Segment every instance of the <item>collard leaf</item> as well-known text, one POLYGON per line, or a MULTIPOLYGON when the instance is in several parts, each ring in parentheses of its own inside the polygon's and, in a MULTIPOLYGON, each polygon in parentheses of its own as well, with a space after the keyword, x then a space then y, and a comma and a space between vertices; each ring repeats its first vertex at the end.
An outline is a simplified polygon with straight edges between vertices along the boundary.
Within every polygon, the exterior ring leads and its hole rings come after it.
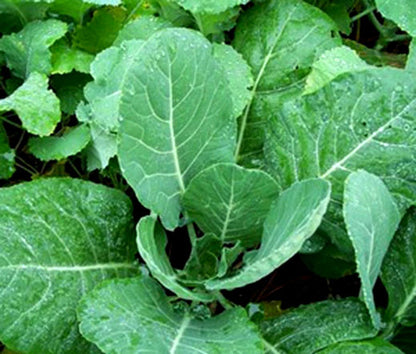
POLYGON ((372 290, 380 271, 383 259, 400 221, 400 215, 396 205, 392 197, 387 188, 379 178, 364 171, 358 171, 350 174, 346 181, 344 196, 344 215, 348 233, 354 248, 357 266, 357 271, 361 280, 363 298, 369 310, 372 321, 376 328, 380 328, 380 320, 375 307, 372 290))
POLYGON ((9 179, 13 174, 15 170, 14 164, 15 160, 15 150, 10 148, 8 138, 5 130, 2 123, 0 123, 0 179, 9 179))
POLYGON ((0 100, 0 111, 14 110, 21 120, 24 128, 29 132, 36 135, 45 136, 50 135, 54 130, 61 118, 60 104, 59 100, 51 90, 48 90, 48 80, 46 76, 36 72, 31 74, 25 82, 10 96, 4 99, 0 100))
POLYGON ((232 162, 235 143, 235 122, 229 102, 230 93, 223 72, 212 55, 211 44, 199 34, 187 29, 165 29, 152 36, 144 45, 139 56, 133 59, 135 64, 127 74, 122 93, 120 112, 123 120, 120 125, 119 136, 120 143, 118 153, 121 168, 124 176, 135 191, 142 204, 160 216, 164 226, 171 230, 178 226, 180 214, 182 210, 180 199, 187 185, 195 175, 214 163, 232 162))
POLYGON ((213 295, 199 291, 192 291, 181 285, 179 281, 179 277, 177 271, 171 266, 170 261, 166 253, 167 238, 164 230, 161 225, 157 222, 156 216, 142 217, 137 227, 137 243, 140 254, 146 263, 154 277, 170 290, 182 298, 192 300, 204 302, 212 301, 215 299, 213 295))
POLYGON ((217 164, 208 168, 196 176, 191 182, 185 192, 183 199, 184 208, 191 219, 195 221, 204 232, 216 234, 224 243, 240 241, 243 246, 255 246, 260 242, 263 230, 263 225, 271 205, 277 198, 279 191, 277 184, 268 174, 258 170, 248 170, 235 164, 217 164))
POLYGON ((231 97, 233 101, 233 110, 236 118, 240 116, 251 97, 250 89, 253 84, 253 79, 250 68, 241 55, 233 47, 223 44, 213 44, 214 56, 222 67, 227 78, 232 95, 231 97))
POLYGON ((64 36, 67 31, 67 25, 63 22, 52 19, 44 21, 35 21, 28 24, 20 32, 5 36, 0 39, 0 51, 4 52, 8 66, 17 77, 23 78, 27 78, 31 73, 36 72, 48 75, 52 70, 51 61, 51 55, 49 48, 55 41, 64 36))
POLYGON ((134 264, 135 249, 132 234, 132 208, 129 199, 120 192, 103 186, 74 179, 43 179, 7 188, 0 189, 0 294, 0 309, 2 316, 0 324, 0 340, 10 348, 25 353, 91 353, 96 351, 93 345, 84 340, 78 332, 76 309, 79 299, 101 281, 108 278, 129 276, 138 273, 134 264))
POLYGON ((94 59, 94 56, 88 53, 76 48, 71 47, 66 40, 60 40, 54 44, 51 48, 52 58, 51 56, 52 63, 52 67, 51 74, 64 74, 72 72, 74 70, 83 73, 88 74, 90 71, 90 65, 94 59))
POLYGON ((385 17, 393 21, 403 30, 408 32, 411 36, 416 37, 416 10, 415 5, 413 0, 375 0, 377 8, 381 13, 385 17))
POLYGON ((31 138, 29 141, 29 146, 30 152, 42 161, 61 160, 69 156, 75 155, 86 147, 90 140, 90 132, 88 126, 84 125, 80 125, 68 131, 63 135, 59 137, 52 136, 40 138, 31 138))
POLYGON ((254 78, 254 83, 249 103, 240 120, 240 129, 236 157, 244 164, 250 166, 257 166, 262 164, 261 158, 263 153, 264 133, 264 124, 269 116, 277 110, 282 100, 301 93, 305 79, 308 74, 313 63, 324 51, 340 45, 340 41, 336 34, 336 26, 329 17, 318 9, 300 0, 269 0, 248 10, 240 17, 235 33, 233 45, 236 50, 241 53, 251 67, 254 78))
POLYGON ((329 347, 319 352, 325 354, 354 354, 358 353, 373 354, 404 354, 401 350, 388 342, 380 338, 375 338, 367 341, 349 342, 339 343, 329 347))
POLYGON ((250 322, 244 310, 240 308, 228 310, 215 317, 203 320, 194 318, 188 311, 175 312, 167 297, 159 285, 153 280, 146 277, 132 279, 116 280, 103 283, 81 301, 78 311, 81 333, 106 353, 138 353, 143 352, 163 354, 192 354, 196 353, 207 354, 219 352, 226 352, 232 354, 258 354, 263 353, 261 341, 257 329, 254 324, 250 322))
POLYGON ((386 315, 386 320, 396 322, 408 326, 416 325, 416 209, 412 208, 406 215, 402 221, 386 255, 382 267, 381 278, 389 294, 389 303, 386 315))
POLYGON ((94 123, 90 123, 91 142, 88 146, 86 151, 87 155, 87 167, 89 171, 92 171, 98 169, 102 170, 108 166, 110 159, 116 155, 117 151, 117 138, 116 134, 109 132, 105 130, 99 125, 94 123))
POLYGON ((395 197, 402 209, 416 201, 416 192, 414 178, 416 143, 416 87, 413 83, 412 75, 402 70, 386 68, 341 75, 316 93, 285 103, 272 117, 267 127, 268 137, 266 141, 265 152, 268 171, 284 188, 290 186, 295 181, 313 177, 320 177, 330 180, 333 186, 332 201, 321 228, 330 235, 332 241, 347 254, 353 253, 344 228, 341 206, 345 179, 351 171, 362 169, 381 177, 395 197))
POLYGON ((313 64, 312 70, 307 79, 304 93, 307 94, 312 93, 323 87, 341 74, 345 73, 365 70, 371 67, 363 61, 353 50, 345 46, 344 46, 334 48, 323 53, 319 60, 313 64))
POLYGON ((200 13, 217 14, 225 11, 233 7, 247 3, 251 0, 224 0, 220 1, 216 0, 173 0, 180 5, 185 9, 194 13, 200 13))
POLYGON ((330 184, 324 180, 312 179, 295 184, 287 190, 282 193, 270 211, 264 224, 262 243, 259 250, 250 255, 242 269, 235 275, 228 278, 216 279, 208 281, 206 286, 210 289, 233 289, 257 281, 270 273, 289 259, 299 251, 306 240, 313 235, 319 225, 328 205, 330 194, 330 184))
POLYGON ((377 334, 377 330, 373 326, 365 306, 361 301, 351 298, 352 299, 334 300, 329 300, 305 305, 285 313, 274 319, 266 320, 259 323, 260 330, 264 341, 268 343, 266 346, 266 353, 274 353, 279 352, 288 353, 305 354, 314 353, 330 345, 345 341, 359 340, 372 337, 377 334))

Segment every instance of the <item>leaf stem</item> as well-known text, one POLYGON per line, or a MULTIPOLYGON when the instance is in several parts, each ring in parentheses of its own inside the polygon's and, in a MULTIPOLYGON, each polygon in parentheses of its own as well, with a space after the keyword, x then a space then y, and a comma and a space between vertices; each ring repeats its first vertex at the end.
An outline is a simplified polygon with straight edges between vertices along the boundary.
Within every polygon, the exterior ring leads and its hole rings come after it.
POLYGON ((192 247, 193 249, 196 244, 197 238, 195 229, 193 223, 191 222, 192 223, 188 223, 187 226, 188 233, 192 247))
POLYGON ((214 293, 217 299, 217 300, 226 310, 234 308, 234 306, 229 300, 224 297, 220 291, 218 291, 214 293))
POLYGON ((360 13, 356 15, 351 18, 351 22, 354 22, 371 13, 375 10, 376 10, 376 7, 373 6, 366 9, 360 13))

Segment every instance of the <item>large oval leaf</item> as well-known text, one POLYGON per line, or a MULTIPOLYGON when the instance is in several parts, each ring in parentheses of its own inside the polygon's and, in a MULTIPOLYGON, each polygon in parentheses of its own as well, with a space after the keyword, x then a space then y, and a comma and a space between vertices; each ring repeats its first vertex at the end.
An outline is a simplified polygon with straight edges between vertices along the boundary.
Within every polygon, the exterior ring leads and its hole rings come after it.
POLYGON ((317 8, 300 0, 268 0, 251 8, 242 15, 236 28, 233 46, 240 52, 251 67, 254 77, 254 83, 249 102, 241 118, 238 142, 235 156, 245 164, 257 166, 262 165, 261 161, 264 138, 264 125, 270 115, 278 109, 278 105, 282 100, 302 92, 304 81, 314 61, 326 50, 342 44, 336 34, 337 30, 336 26, 329 17, 317 8))
POLYGON ((254 324, 250 322, 244 310, 240 308, 236 308, 226 311, 218 316, 204 320, 196 319, 187 311, 175 312, 160 286, 152 279, 145 277, 130 279, 109 281, 98 287, 81 301, 78 312, 81 321, 80 330, 87 339, 93 342, 106 353, 137 353, 178 354, 206 354, 219 353, 242 354, 258 354, 263 353, 261 341, 257 329, 254 324))
POLYGON ((163 224, 168 229, 173 229, 178 226, 181 209, 180 198, 186 186, 194 175, 216 162, 232 162, 235 143, 235 124, 229 99, 229 91, 226 78, 214 59, 210 43, 199 34, 190 30, 182 29, 166 29, 157 33, 146 42, 139 56, 135 58, 135 64, 127 75, 120 108, 122 119, 120 131, 119 159, 124 176, 135 191, 142 204, 160 216, 163 224))
POLYGON ((351 174, 346 181, 344 199, 344 211, 345 221, 350 238, 355 250, 355 254, 357 266, 357 271, 361 279, 363 296, 370 313, 374 325, 378 328, 380 327, 380 321, 376 311, 372 290, 380 271, 383 259, 400 221, 400 214, 394 201, 387 188, 379 178, 364 171, 360 171, 351 174))
POLYGON ((416 88, 412 75, 400 69, 384 68, 342 75, 314 94, 286 102, 270 119, 265 150, 268 169, 281 186, 290 186, 293 182, 313 177, 322 177, 332 182, 333 190, 329 211, 325 217, 322 229, 330 235, 333 242, 347 254, 352 255, 352 248, 345 231, 342 213, 342 205, 344 182, 351 171, 363 169, 382 178, 403 209, 416 201, 416 182, 414 175, 416 156, 416 88))
POLYGON ((252 254, 246 261, 246 265, 235 275, 228 278, 216 279, 207 282, 207 288, 212 289, 233 289, 257 281, 270 273, 289 259, 299 251, 306 240, 311 237, 319 225, 328 205, 330 194, 330 184, 324 180, 312 179, 295 184, 280 195, 275 204, 271 209, 265 221, 262 242, 259 250, 252 254))
POLYGON ((0 340, 10 348, 27 353, 84 353, 95 352, 94 347, 79 335, 76 317, 76 307, 81 296, 104 279, 118 276, 122 277, 138 273, 133 263, 135 253, 131 204, 128 198, 118 191, 99 185, 74 179, 44 179, 0 190, 0 340))

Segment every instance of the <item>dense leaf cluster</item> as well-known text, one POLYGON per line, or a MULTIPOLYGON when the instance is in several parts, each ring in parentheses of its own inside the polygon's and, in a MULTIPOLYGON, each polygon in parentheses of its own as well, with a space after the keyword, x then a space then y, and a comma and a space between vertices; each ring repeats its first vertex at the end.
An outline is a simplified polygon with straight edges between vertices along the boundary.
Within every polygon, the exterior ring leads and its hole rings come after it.
POLYGON ((0 2, 0 320, 0 340, 8 349, 24 353, 248 353, 414 353, 416 328, 416 51, 416 4, 410 0, 70 0, 4 0, 0 2), (298 254, 311 270, 326 278, 341 278, 349 274, 358 274, 361 290, 356 297, 331 298, 282 311, 270 311, 271 303, 250 303, 246 308, 237 305, 228 292, 262 280, 298 254), (369 49, 359 30, 361 24, 378 34, 369 49), (180 242, 179 233, 188 236, 178 261, 169 244, 180 242), (379 278, 389 298, 384 305, 373 290, 379 278))

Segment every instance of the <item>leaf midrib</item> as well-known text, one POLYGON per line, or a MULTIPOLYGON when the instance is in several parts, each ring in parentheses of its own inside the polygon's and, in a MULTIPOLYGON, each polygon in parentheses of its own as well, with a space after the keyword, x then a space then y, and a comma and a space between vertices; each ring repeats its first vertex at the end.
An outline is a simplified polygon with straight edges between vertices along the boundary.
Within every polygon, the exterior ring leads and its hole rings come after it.
POLYGON ((48 272, 78 272, 99 270, 108 269, 118 269, 122 268, 129 269, 138 269, 133 263, 101 263, 99 264, 82 265, 64 266, 51 266, 31 264, 11 264, 4 266, 0 266, 0 270, 36 270, 48 272))

